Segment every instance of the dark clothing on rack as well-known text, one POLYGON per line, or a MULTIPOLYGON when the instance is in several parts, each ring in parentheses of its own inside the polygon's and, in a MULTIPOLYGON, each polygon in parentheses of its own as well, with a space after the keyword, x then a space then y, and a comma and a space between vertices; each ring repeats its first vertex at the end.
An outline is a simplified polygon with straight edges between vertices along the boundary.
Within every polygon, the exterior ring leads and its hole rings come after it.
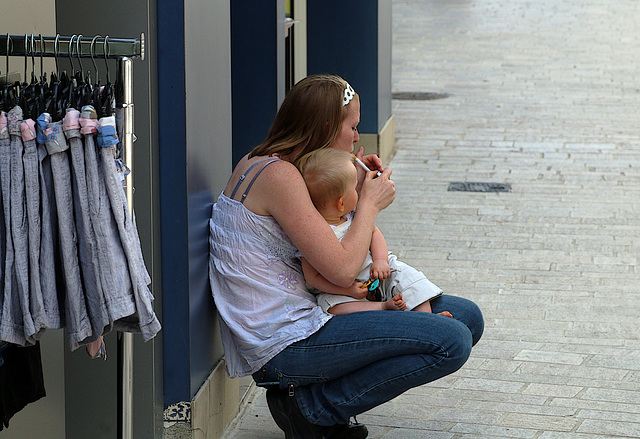
POLYGON ((0 368, 0 431, 9 426, 9 420, 28 404, 38 400, 46 395, 44 383, 40 350, 40 346, 38 342, 33 346, 21 347, 13 345, 7 346, 2 352, 4 363, 0 368))

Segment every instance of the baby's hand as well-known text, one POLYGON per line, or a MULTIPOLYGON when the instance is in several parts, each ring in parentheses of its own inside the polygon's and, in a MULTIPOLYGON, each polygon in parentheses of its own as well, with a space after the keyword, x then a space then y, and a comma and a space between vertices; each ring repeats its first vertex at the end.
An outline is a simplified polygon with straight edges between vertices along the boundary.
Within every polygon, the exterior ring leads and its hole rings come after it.
POLYGON ((365 299, 368 293, 368 289, 364 286, 362 282, 355 281, 349 289, 349 296, 354 298, 357 299, 365 299))
POLYGON ((390 267, 387 260, 378 260, 373 262, 370 270, 372 279, 385 279, 389 277, 391 272, 390 267))

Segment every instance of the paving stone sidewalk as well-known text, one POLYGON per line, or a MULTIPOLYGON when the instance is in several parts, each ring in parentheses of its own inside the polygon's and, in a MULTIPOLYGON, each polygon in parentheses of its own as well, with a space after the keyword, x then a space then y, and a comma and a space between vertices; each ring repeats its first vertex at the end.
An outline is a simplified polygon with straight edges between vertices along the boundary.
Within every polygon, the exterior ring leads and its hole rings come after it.
MULTIPOLYGON (((396 125, 396 153, 390 163, 397 189, 396 203, 380 215, 378 223, 391 249, 404 261, 423 270, 431 280, 446 291, 477 301, 485 314, 486 332, 466 365, 455 374, 413 390, 357 418, 369 427, 371 438, 397 439, 516 438, 553 439, 640 438, 640 187, 640 51, 640 3, 635 0, 427 0, 393 1, 393 84, 396 125), (509 183, 513 189, 506 193, 449 192, 448 185, 455 181, 509 183), (407 92, 427 93, 428 100, 405 100, 407 92)), ((268 414, 263 389, 254 389, 242 415, 226 439, 284 438, 268 414)))

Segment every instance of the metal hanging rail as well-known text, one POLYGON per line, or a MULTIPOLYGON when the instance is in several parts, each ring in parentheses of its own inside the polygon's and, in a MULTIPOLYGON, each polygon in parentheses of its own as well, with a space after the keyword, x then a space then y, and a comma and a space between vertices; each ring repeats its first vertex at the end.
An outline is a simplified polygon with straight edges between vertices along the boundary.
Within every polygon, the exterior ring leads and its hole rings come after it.
POLYGON ((74 57, 86 58, 90 57, 116 59, 124 57, 135 59, 144 59, 145 51, 144 32, 137 38, 117 38, 99 35, 95 36, 74 35, 70 36, 46 36, 30 34, 20 35, 0 35, 0 56, 74 57))

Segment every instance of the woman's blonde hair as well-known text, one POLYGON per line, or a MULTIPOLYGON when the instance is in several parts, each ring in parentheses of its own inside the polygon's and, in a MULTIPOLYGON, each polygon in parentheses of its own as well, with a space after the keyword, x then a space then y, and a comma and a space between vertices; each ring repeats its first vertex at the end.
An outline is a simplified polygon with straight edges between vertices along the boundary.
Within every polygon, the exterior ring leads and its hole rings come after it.
POLYGON ((346 194, 349 185, 354 183, 354 165, 350 154, 346 152, 331 148, 324 148, 326 149, 317 150, 309 154, 302 167, 301 171, 312 200, 317 209, 321 209, 329 202, 331 202, 346 194))
MULTIPOLYGON (((300 169, 301 161, 307 155, 316 150, 330 147, 334 142, 349 111, 349 105, 343 106, 344 93, 347 85, 346 81, 337 75, 321 74, 306 77, 297 83, 287 94, 273 122, 266 138, 262 143, 252 150, 249 156, 290 155, 295 148, 302 147, 296 157, 290 157, 290 161, 300 169)), ((357 93, 354 98, 358 98, 357 93)))

